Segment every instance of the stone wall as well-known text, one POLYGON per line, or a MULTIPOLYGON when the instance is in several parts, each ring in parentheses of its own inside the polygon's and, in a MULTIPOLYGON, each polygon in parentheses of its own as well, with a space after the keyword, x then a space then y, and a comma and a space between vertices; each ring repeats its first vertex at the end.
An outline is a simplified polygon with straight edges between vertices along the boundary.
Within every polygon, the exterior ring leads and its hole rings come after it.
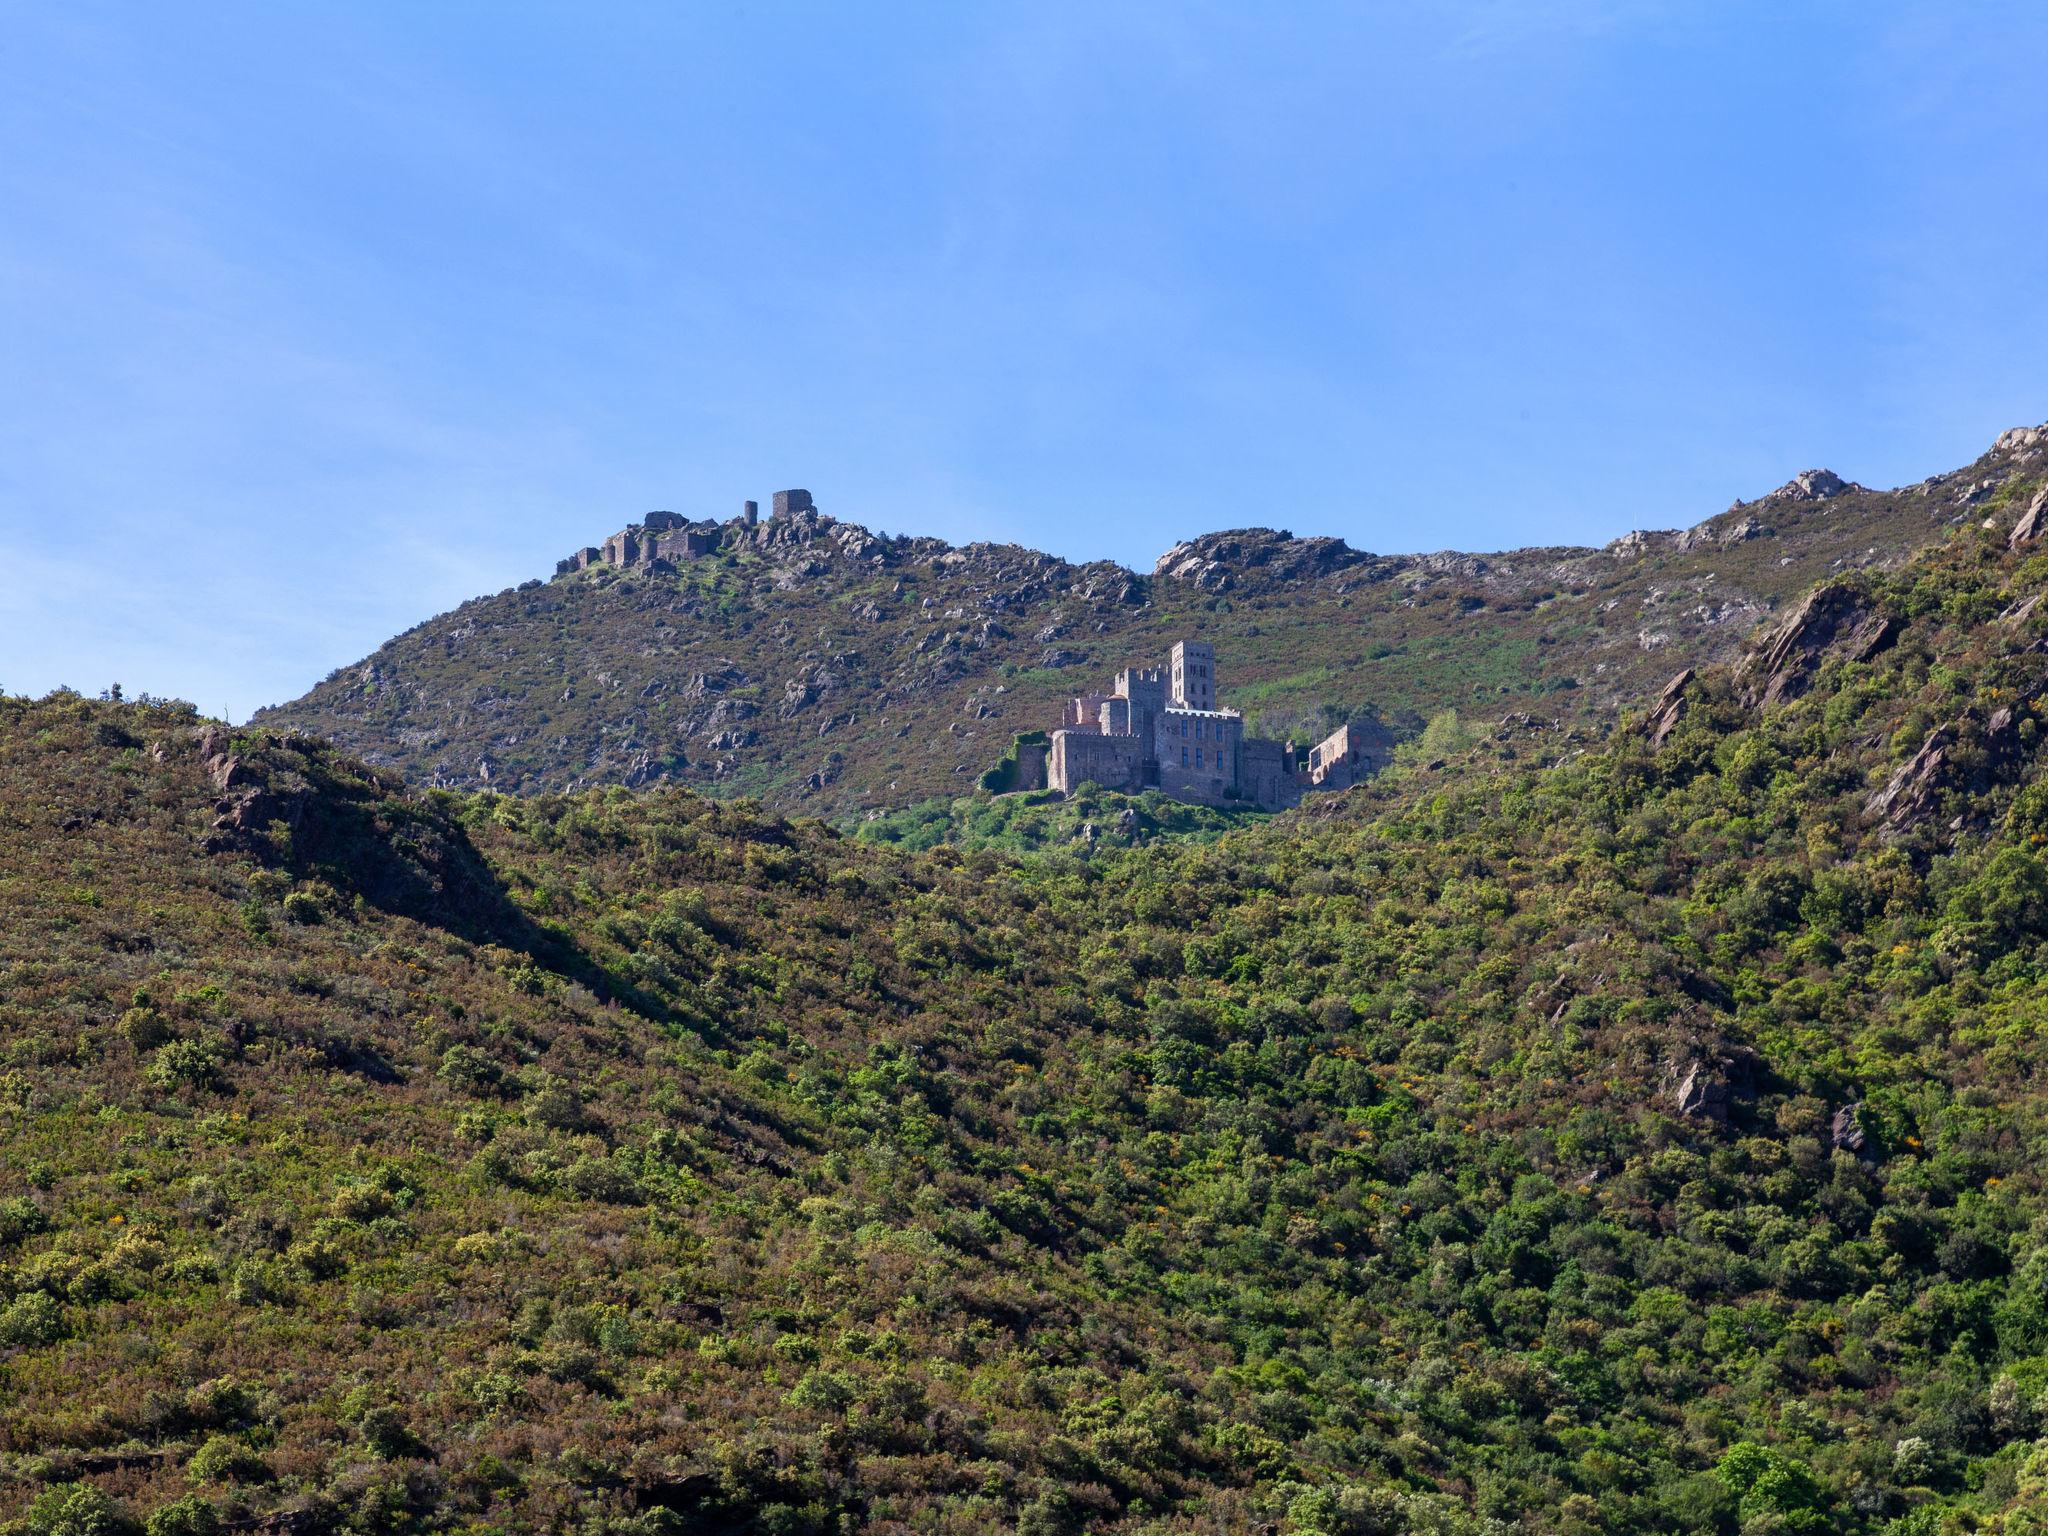
POLYGON ((1062 728, 1083 732, 1100 733, 1102 729, 1102 708, 1112 696, 1099 693, 1088 693, 1069 700, 1063 711, 1062 728))
POLYGON ((1166 707, 1168 683, 1164 669, 1154 668, 1127 668, 1116 675, 1115 694, 1129 700, 1129 721, 1127 730, 1147 742, 1155 740, 1158 716, 1166 707))
POLYGON ((663 536, 655 543, 655 557, 675 561, 700 558, 717 550, 721 540, 720 530, 714 525, 710 527, 685 527, 663 536))
POLYGON ((1229 712, 1181 710, 1169 706, 1159 717, 1154 740, 1158 787, 1177 797, 1215 802, 1238 797, 1239 755, 1242 738, 1242 717, 1229 712))
POLYGON ((624 569, 651 567, 660 562, 676 563, 701 558, 719 549, 723 532, 716 522, 694 523, 671 511, 649 513, 643 522, 633 524, 608 538, 601 547, 587 547, 556 563, 556 575, 572 574, 598 564, 624 569))
POLYGON ((1375 720, 1346 723, 1311 750, 1305 775, 1313 787, 1332 790, 1347 788, 1379 772, 1391 761, 1393 746, 1391 734, 1375 720))
POLYGON ((1048 772, 1049 787, 1067 794, 1090 781, 1108 789, 1134 793, 1142 787, 1144 754, 1142 742, 1136 736, 1108 736, 1084 731, 1061 729, 1052 733, 1048 772))
POLYGON ((1296 768, 1292 744, 1261 738, 1246 738, 1240 745, 1238 786, 1241 797, 1267 810, 1283 810, 1298 804, 1303 795, 1303 781, 1296 768))
POLYGON ((1014 783, 1015 789, 1021 791, 1043 790, 1048 787, 1050 743, 1021 743, 1017 745, 1017 768, 1014 783))

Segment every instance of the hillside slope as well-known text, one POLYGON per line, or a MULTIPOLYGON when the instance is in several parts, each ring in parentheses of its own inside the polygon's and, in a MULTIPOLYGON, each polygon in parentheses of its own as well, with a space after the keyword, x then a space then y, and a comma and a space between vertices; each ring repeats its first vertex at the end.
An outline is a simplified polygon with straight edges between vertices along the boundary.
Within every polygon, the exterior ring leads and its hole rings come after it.
POLYGON ((41 1533, 150 1513, 165 1534, 228 1518, 299 1531, 1296 1532, 2031 1531, 2048 1495, 2048 787, 2039 748, 2048 695, 2048 555, 1976 529, 1894 572, 1855 572, 1804 599, 1730 667, 1708 669, 1561 766, 1522 720, 1444 764, 1209 841, 1013 859, 881 848, 674 789, 517 797, 406 793, 309 737, 221 733, 159 708, 0 701, 0 1503, 41 1533))
POLYGON ((1681 668, 1731 656, 1756 622, 1824 576, 1848 568, 1891 565, 1969 521, 2017 515, 2012 498, 2048 463, 2048 432, 2012 431, 1970 467, 1894 492, 1868 491, 1815 471, 1684 532, 1634 534, 1604 549, 1527 549, 1500 555, 1367 556, 1333 539, 1296 539, 1264 529, 1208 535, 1171 549, 1148 577, 1108 564, 1077 566, 1026 549, 875 536, 812 511, 726 533, 726 548, 666 576, 598 568, 478 599, 408 632, 257 722, 318 733, 418 784, 537 791, 603 783, 674 782, 843 819, 966 791, 1018 732, 1057 723, 1061 701, 1193 634, 1217 643, 1224 695, 1267 734, 1313 736, 1366 708, 1411 725, 1442 710, 1517 707, 1578 723, 1600 720, 1681 668))

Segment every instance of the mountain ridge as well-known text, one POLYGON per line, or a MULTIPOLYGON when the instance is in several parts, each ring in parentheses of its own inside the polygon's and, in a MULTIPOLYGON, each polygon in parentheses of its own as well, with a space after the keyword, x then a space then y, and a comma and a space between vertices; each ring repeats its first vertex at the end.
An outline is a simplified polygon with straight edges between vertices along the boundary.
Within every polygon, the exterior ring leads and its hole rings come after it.
POLYGON ((2048 452, 2042 428, 2009 430, 1973 464, 1892 491, 1874 491, 1816 470, 1682 530, 1638 530, 1599 548, 1563 546, 1480 554, 1371 555, 1335 538, 1252 528, 1207 533, 1174 545, 1144 574, 1105 560, 1076 564, 1023 546, 879 535, 808 506, 777 519, 723 523, 721 548, 671 566, 625 569, 600 564, 476 599, 405 632, 292 703, 258 712, 258 722, 312 730, 415 783, 535 791, 598 783, 676 782, 846 819, 965 791, 1020 732, 1056 724, 1061 700, 1121 666, 1161 658, 1173 639, 1198 636, 1217 644, 1225 702, 1238 702, 1267 735, 1318 738, 1327 724, 1367 711, 1412 728, 1446 708, 1529 707, 1579 722, 1604 719, 1681 669, 1731 655, 1751 626, 1821 577, 1846 568, 1894 564, 1976 519, 2007 516, 2048 452))

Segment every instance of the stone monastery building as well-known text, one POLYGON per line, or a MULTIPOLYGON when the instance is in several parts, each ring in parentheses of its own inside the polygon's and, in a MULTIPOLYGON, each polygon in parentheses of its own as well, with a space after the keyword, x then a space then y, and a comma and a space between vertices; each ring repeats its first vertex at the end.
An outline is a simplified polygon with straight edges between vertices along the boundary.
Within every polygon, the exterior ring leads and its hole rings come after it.
MULTIPOLYGON (((1378 772, 1391 755, 1391 739, 1375 721, 1347 724, 1315 748, 1302 765, 1295 743, 1245 737, 1241 714, 1218 706, 1214 647, 1201 641, 1181 641, 1172 646, 1169 668, 1127 668, 1116 675, 1113 692, 1084 694, 1068 701, 1061 726, 1052 732, 1043 768, 1045 787, 1068 793, 1086 781, 1127 793, 1155 787, 1177 798, 1208 803, 1247 802, 1273 811, 1297 804, 1307 788, 1340 789, 1378 772)), ((1022 758, 1020 782, 1035 787, 1037 764, 1022 758)))

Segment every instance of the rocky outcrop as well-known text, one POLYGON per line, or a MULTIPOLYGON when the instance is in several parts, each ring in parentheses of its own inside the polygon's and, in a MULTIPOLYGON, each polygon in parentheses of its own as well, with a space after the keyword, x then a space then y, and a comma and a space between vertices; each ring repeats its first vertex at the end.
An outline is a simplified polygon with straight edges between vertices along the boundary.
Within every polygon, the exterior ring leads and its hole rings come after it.
POLYGON ((1897 622, 1863 594, 1847 586, 1833 585, 1813 589, 1781 624, 1777 625, 1740 665, 1747 701, 1753 706, 1768 707, 1797 698, 1806 690, 1823 662, 1833 656, 1860 663, 1883 651, 1895 637, 1897 622))
MULTIPOLYGON (((221 725, 207 725, 194 734, 200 761, 219 795, 215 805, 216 815, 204 844, 207 852, 268 853, 269 830, 273 823, 283 823, 292 833, 298 830, 305 808, 304 785, 276 785, 234 749, 231 734, 221 725)), ((286 738, 287 745, 302 745, 299 738, 286 738)))
POLYGON ((1978 729, 1969 718, 1934 728, 1913 755, 1893 773, 1885 785, 1865 802, 1865 819, 1889 838, 1900 837, 1937 816, 1943 792, 1954 787, 1974 793, 1984 790, 2019 756, 2024 744, 2018 716, 2011 707, 2000 707, 1978 729))
POLYGON ((1932 730, 1911 758, 1894 772, 1887 784, 1865 803, 1866 819, 1893 835, 1900 834, 1929 819, 1937 808, 1937 797, 1947 774, 1955 741, 1954 729, 1945 725, 1932 730))
POLYGON ((1227 591, 1255 575, 1277 582, 1319 579, 1370 561, 1373 557, 1354 549, 1340 539, 1325 537, 1297 539, 1288 531, 1254 528, 1206 534, 1175 545, 1157 559, 1153 576, 1188 582, 1207 591, 1227 591))
POLYGON ((1688 1053, 1672 1061, 1666 1068, 1663 1093, 1677 1115, 1717 1125, 1727 1125, 1733 1104, 1755 1096, 1756 1061, 1747 1052, 1740 1049, 1714 1053, 1688 1053))
POLYGON ((1750 513, 1737 517, 1725 514, 1707 520, 1675 534, 1648 534, 1627 536, 1643 539, 1646 544, 1650 539, 1664 538, 1680 553, 1711 546, 1730 546, 1773 536, 1775 531, 1750 513))
POLYGON ((1783 485, 1758 500, 1760 504, 1811 502, 1824 501, 1849 492, 1867 489, 1853 481, 1846 481, 1827 468, 1817 468, 1800 472, 1783 485))
POLYGON ((2037 538, 2048 523, 2048 483, 2037 490, 2028 507, 2009 534, 2007 547, 2014 549, 2037 538))
POLYGON ((1665 687, 1651 713, 1648 724, 1652 749, 1660 748, 1679 724, 1685 709, 1685 691, 1696 675, 1694 669, 1686 668, 1674 677, 1665 687))
POLYGON ((1859 1113, 1863 1106, 1860 1100, 1838 1108, 1830 1120, 1829 1143, 1832 1148, 1856 1155, 1864 1154, 1868 1144, 1868 1138, 1859 1121, 1859 1113))
POLYGON ((1605 551, 1618 559, 1632 559, 1649 553, 1653 548, 1663 545, 1674 544, 1679 535, 1669 530, 1649 530, 1637 529, 1623 535, 1604 546, 1605 551))
POLYGON ((2044 445, 2048 445, 2048 423, 2033 427, 2016 427, 2001 433, 1993 445, 1993 452, 2022 452, 2044 445))

